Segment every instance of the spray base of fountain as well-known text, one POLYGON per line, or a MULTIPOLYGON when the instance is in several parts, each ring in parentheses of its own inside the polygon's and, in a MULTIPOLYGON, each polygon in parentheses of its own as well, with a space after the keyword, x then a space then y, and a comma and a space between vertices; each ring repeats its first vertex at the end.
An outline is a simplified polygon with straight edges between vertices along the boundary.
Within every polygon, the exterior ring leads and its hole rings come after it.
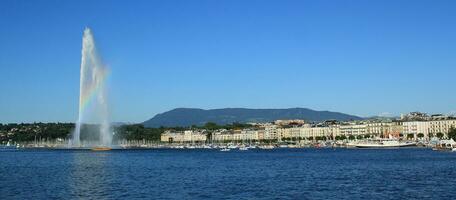
POLYGON ((99 146, 101 147, 96 147, 90 149, 93 151, 108 151, 113 149, 109 147, 99 146))

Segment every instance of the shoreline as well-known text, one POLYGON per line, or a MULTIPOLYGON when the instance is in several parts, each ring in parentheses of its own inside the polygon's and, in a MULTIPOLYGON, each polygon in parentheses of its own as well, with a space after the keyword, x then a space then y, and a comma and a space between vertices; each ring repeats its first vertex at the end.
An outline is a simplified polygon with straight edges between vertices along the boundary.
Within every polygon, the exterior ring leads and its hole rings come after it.
MULTIPOLYGON (((432 147, 420 146, 411 146, 407 147, 377 147, 369 148, 347 147, 286 147, 262 148, 255 148, 247 150, 249 151, 267 151, 293 149, 316 149, 314 150, 323 149, 336 149, 359 150, 389 150, 412 149, 427 149, 432 150, 432 147)), ((109 151, 147 150, 165 150, 188 151, 219 151, 225 148, 222 147, 212 148, 187 148, 165 147, 110 147, 109 151)), ((72 151, 92 151, 97 152, 99 151, 94 151, 92 147, 75 148, 65 147, 20 147, 18 148, 14 147, 12 148, 0 148, 0 151, 17 150, 46 150, 67 151, 65 150, 72 151)), ((231 150, 236 151, 245 151, 238 148, 231 148, 231 150)))

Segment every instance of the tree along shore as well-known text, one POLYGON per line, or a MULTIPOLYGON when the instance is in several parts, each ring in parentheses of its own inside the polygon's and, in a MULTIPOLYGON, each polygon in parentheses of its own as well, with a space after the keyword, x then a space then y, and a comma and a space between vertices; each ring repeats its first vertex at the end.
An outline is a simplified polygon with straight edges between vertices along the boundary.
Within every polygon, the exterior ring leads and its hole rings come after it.
MULTIPOLYGON (((46 140, 50 141, 57 140, 66 140, 70 139, 75 127, 75 123, 11 123, 7 124, 0 124, 0 144, 13 143, 29 142, 46 140)), ((252 127, 252 125, 235 123, 226 125, 219 125, 210 122, 202 126, 198 126, 194 125, 189 127, 170 127, 148 128, 141 124, 132 124, 116 126, 112 126, 113 140, 115 142, 122 140, 135 140, 160 141, 160 137, 163 132, 167 130, 171 130, 180 131, 192 129, 203 129, 211 131, 219 129, 240 129, 252 127)), ((81 140, 96 140, 98 135, 99 125, 93 124, 83 124, 81 127, 81 140)))

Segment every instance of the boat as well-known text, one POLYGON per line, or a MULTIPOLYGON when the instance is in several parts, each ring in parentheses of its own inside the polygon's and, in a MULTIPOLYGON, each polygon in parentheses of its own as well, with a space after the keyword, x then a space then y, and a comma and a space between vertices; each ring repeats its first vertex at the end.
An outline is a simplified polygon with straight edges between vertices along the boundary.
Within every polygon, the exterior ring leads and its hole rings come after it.
POLYGON ((410 147, 415 146, 418 144, 415 142, 406 142, 395 140, 367 140, 369 141, 364 141, 356 143, 352 143, 347 146, 350 146, 358 148, 391 148, 410 147))
POLYGON ((272 145, 262 145, 264 146, 259 146, 260 149, 272 149, 276 148, 272 145))
POLYGON ((299 147, 295 144, 291 144, 287 145, 287 148, 297 148, 299 147))
POLYGON ((106 151, 113 150, 109 147, 95 147, 90 150, 94 151, 106 151))
POLYGON ((248 147, 240 147, 239 149, 240 151, 244 151, 248 150, 248 147))
POLYGON ((230 151, 232 149, 226 148, 222 148, 224 149, 219 150, 223 152, 230 151))
POLYGON ((434 150, 443 151, 447 151, 456 152, 456 142, 452 139, 448 140, 440 140, 433 149, 434 150))

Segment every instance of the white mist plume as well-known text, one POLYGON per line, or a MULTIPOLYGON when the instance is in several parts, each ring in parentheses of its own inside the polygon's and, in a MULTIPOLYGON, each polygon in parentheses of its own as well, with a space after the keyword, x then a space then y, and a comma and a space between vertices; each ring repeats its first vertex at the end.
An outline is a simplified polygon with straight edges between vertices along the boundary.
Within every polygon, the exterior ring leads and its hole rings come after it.
POLYGON ((102 64, 100 56, 98 54, 92 32, 88 27, 84 31, 83 38, 82 53, 80 71, 80 85, 79 108, 79 112, 78 119, 75 130, 73 134, 72 145, 77 147, 84 146, 80 139, 81 135, 81 124, 86 123, 95 123, 100 125, 99 134, 99 141, 95 141, 95 144, 91 143, 90 145, 97 145, 110 146, 112 142, 112 135, 110 129, 109 120, 108 105, 106 96, 105 79, 108 72, 106 67, 102 64))

